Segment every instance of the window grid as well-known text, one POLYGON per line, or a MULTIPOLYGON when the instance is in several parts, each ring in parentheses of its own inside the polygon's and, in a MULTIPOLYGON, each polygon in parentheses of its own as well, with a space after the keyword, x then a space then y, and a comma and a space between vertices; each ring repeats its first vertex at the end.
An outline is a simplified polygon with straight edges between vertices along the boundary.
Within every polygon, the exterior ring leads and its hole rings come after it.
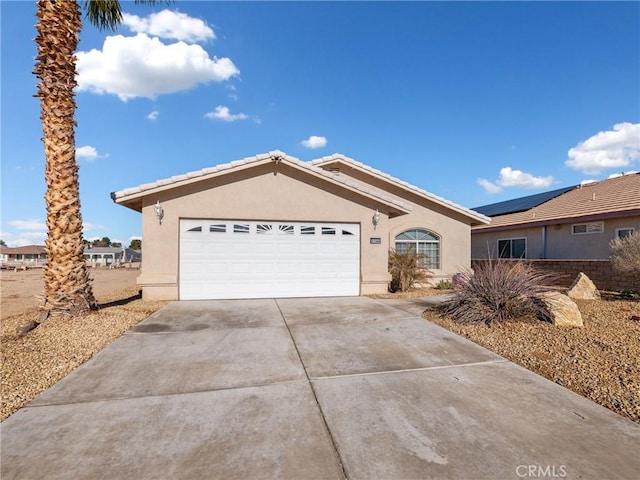
POLYGON ((427 257, 420 259, 420 264, 424 267, 430 269, 440 269, 440 240, 435 234, 426 230, 418 229, 411 229, 403 232, 396 236, 395 241, 395 248, 398 253, 405 253, 411 251, 418 253, 427 257))
POLYGON ((576 235, 587 234, 599 233, 603 233, 604 229, 604 225, 603 222, 593 222, 595 223, 573 224, 572 227, 572 234, 576 235))

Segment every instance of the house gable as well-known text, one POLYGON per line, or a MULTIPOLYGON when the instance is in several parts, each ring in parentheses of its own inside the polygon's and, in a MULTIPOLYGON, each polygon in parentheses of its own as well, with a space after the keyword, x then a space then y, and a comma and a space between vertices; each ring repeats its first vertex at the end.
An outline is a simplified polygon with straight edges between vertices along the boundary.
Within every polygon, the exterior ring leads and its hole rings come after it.
POLYGON ((337 178, 331 173, 278 151, 274 151, 232 162, 180 175, 112 193, 112 199, 117 203, 137 211, 141 212, 144 205, 143 198, 156 194, 160 194, 173 198, 199 190, 207 189, 217 185, 234 181, 238 178, 244 178, 248 175, 259 175, 268 172, 277 176, 279 169, 288 168, 293 172, 297 172, 329 185, 336 191, 353 194, 378 202, 389 209, 389 215, 395 216, 411 212, 411 206, 394 196, 350 180, 346 178, 337 178), (227 179, 220 180, 221 176, 227 179))
POLYGON ((479 213, 461 206, 404 181, 345 156, 340 154, 336 154, 311 161, 311 164, 330 172, 337 177, 346 177, 380 191, 385 191, 414 203, 449 216, 455 216, 472 225, 488 224, 491 219, 479 213))

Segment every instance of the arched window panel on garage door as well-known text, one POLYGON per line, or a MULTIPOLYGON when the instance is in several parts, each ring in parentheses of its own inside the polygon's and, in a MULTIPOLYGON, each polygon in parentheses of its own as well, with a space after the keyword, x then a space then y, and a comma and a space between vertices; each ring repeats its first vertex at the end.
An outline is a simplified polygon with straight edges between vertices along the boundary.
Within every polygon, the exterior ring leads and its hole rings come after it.
POLYGON ((359 295, 360 286, 360 224, 311 222, 261 221, 197 219, 182 219, 181 226, 179 268, 179 299, 252 298, 359 295), (189 230, 200 229, 197 233, 189 230))
POLYGON ((395 237, 395 248, 398 253, 404 253, 410 251, 426 256, 420 260, 421 265, 429 269, 440 269, 440 259, 441 243, 440 238, 437 234, 425 229, 411 229, 403 232, 395 237))

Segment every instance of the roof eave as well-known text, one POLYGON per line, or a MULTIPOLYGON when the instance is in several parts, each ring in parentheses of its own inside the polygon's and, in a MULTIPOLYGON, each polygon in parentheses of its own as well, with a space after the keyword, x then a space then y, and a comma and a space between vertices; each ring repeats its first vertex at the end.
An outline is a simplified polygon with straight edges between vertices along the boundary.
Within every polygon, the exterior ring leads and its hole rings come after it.
POLYGON ((378 170, 367 166, 349 157, 339 154, 335 154, 330 156, 310 161, 313 166, 325 166, 334 163, 342 163, 361 172, 372 176, 410 192, 418 195, 430 201, 471 219, 471 226, 490 224, 491 218, 484 215, 456 204, 411 184, 410 184, 378 170))
POLYGON ((343 179, 334 178, 330 173, 282 153, 277 151, 255 157, 250 162, 246 159, 195 172, 191 172, 168 179, 159 180, 153 184, 147 184, 111 193, 111 197, 114 202, 139 212, 142 210, 142 199, 147 196, 225 175, 232 172, 237 172, 265 164, 274 161, 285 161, 288 166, 323 180, 391 208, 393 213, 402 214, 411 212, 411 206, 399 201, 370 193, 351 185, 343 179), (204 173, 209 169, 211 173, 204 173))
POLYGON ((640 216, 640 209, 633 209, 624 211, 608 212, 598 214, 550 219, 506 224, 506 225, 480 227, 472 229, 472 233, 478 233, 493 232, 525 228, 534 228, 532 227, 588 222, 603 220, 614 218, 625 218, 635 216, 640 216))

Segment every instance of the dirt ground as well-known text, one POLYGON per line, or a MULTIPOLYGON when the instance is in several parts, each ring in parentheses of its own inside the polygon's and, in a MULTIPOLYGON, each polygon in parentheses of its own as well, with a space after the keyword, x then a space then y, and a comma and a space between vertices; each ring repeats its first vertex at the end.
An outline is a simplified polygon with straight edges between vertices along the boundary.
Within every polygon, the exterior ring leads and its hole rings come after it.
POLYGON ((166 302, 142 301, 136 279, 141 271, 126 269, 91 269, 91 276, 98 309, 80 317, 51 317, 35 329, 26 334, 16 334, 16 327, 37 319, 39 302, 38 296, 43 294, 42 270, 33 269, 25 271, 3 271, 0 275, 1 284, 0 365, 0 420, 10 415, 86 361, 138 323, 162 307, 166 302))
MULTIPOLYGON (((24 271, 2 270, 0 274, 0 288, 1 292, 0 303, 0 316, 2 320, 25 312, 38 307, 39 303, 38 296, 43 295, 43 269, 30 269, 24 271)), ((98 300, 118 291, 136 286, 136 279, 141 272, 136 269, 91 269, 91 275, 94 294, 98 300)))

